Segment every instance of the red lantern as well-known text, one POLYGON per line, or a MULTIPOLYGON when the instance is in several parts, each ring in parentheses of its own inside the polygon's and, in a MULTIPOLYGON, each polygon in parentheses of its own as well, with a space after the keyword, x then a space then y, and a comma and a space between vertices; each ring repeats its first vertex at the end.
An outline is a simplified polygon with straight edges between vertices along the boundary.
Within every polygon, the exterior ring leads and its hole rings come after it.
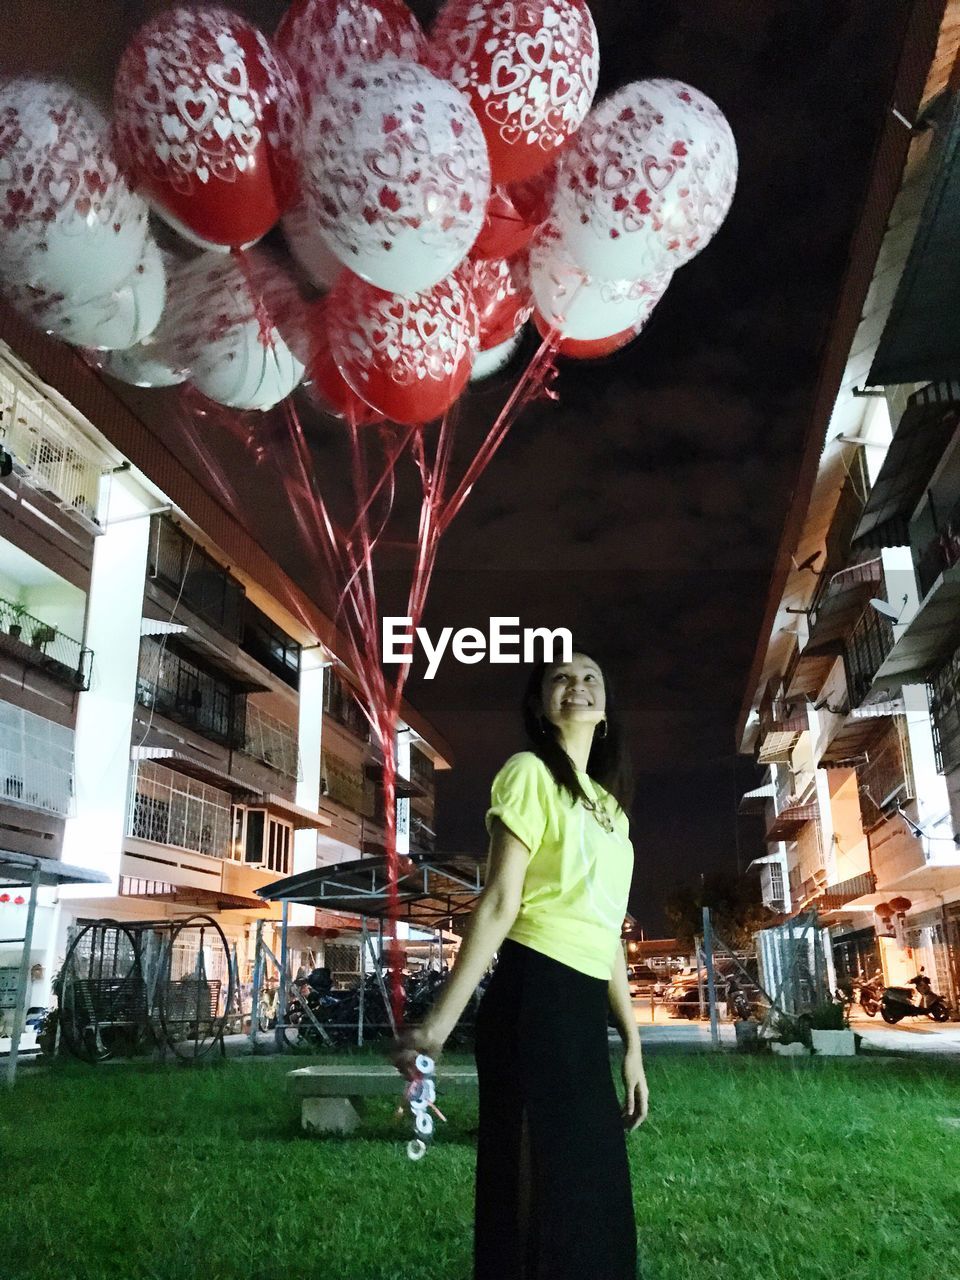
POLYGON ((0 894, 0 904, 5 904, 11 901, 11 897, 9 893, 0 894))
POLYGON ((898 896, 890 900, 889 906, 892 912, 898 914, 903 914, 910 910, 912 903, 910 899, 902 896, 898 896))
POLYGON ((483 226, 471 252, 473 258, 512 258, 529 244, 536 232, 548 217, 556 181, 556 167, 551 165, 549 169, 525 182, 494 188, 488 203, 483 226))
POLYGON ((300 95, 289 67, 274 54, 262 33, 235 13, 219 8, 165 10, 139 30, 121 58, 114 91, 115 134, 118 156, 130 176, 174 227, 206 246, 240 247, 251 244, 267 232, 292 203, 298 175, 294 158, 300 121, 300 95))
POLYGON ((14 905, 23 905, 26 901, 25 897, 21 895, 17 895, 14 899, 14 905))
POLYGON ((529 177, 544 168, 584 121, 596 91, 599 64, 597 35, 586 0, 447 0, 431 32, 428 65, 468 94, 486 135, 494 183, 509 183, 529 177))
POLYGON ((339 370, 352 390, 374 409, 396 423, 419 426, 439 417, 457 399, 468 379, 478 346, 479 322, 473 299, 457 272, 450 275, 429 290, 407 297, 385 292, 345 270, 327 298, 331 351, 339 370))
POLYGON ((287 60, 296 77, 308 112, 316 95, 325 93, 330 79, 342 76, 349 60, 357 58, 374 63, 390 53, 413 62, 418 60, 424 49, 424 36, 417 20, 402 0, 294 0, 285 13, 275 34, 275 46, 287 60))
POLYGON ((527 264, 521 259, 512 263, 502 259, 475 262, 465 274, 471 286, 479 318, 479 347, 482 352, 500 346, 514 336, 529 318, 533 307, 529 299, 527 264))

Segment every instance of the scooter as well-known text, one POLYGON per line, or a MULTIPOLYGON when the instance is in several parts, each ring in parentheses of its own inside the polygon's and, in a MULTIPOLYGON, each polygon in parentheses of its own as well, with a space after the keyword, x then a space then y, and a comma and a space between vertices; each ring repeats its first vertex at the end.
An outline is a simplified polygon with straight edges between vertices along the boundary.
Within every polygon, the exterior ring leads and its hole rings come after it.
POLYGON ((872 978, 861 980, 859 987, 858 999, 861 1007, 868 1016, 873 1017, 880 1011, 883 989, 883 977, 882 970, 878 969, 872 978))
POLYGON ((880 1014, 887 1024, 895 1024, 907 1017, 928 1017, 937 1022, 944 1022, 950 1019, 950 1009, 944 997, 934 991, 929 978, 921 967, 920 973, 910 980, 910 986, 885 988, 881 1000, 880 1014))

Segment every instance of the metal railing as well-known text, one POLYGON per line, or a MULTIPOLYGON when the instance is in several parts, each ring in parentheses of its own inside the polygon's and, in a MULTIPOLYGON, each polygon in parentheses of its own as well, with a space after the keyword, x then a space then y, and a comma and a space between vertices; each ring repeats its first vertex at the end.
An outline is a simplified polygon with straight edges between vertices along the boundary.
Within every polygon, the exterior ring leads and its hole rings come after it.
POLYGON ((953 769, 960 761, 960 649, 958 649, 936 673, 930 683, 930 709, 933 731, 936 765, 939 773, 943 774, 953 769))
POLYGON ((141 642, 140 660, 137 683, 137 699, 141 705, 152 708, 211 739, 241 750, 245 740, 246 695, 235 691, 229 684, 203 671, 151 637, 144 637, 141 642))
POLYGON ((184 605, 232 642, 240 642, 245 588, 226 569, 166 516, 154 516, 149 557, 149 574, 181 599, 184 605))
POLYGON ((225 792, 156 763, 140 761, 131 767, 126 833, 130 837, 184 849, 216 858, 227 858, 230 852, 231 826, 231 796, 225 792))
POLYGON ((367 785, 362 765, 353 765, 328 752, 322 752, 322 777, 324 793, 332 800, 363 816, 371 817, 373 808, 371 790, 367 785))
POLYGON ((71 813, 74 793, 74 735, 72 730, 7 702, 0 702, 0 801, 38 809, 64 818, 71 813))
MULTIPOLYGON (((850 707, 860 706, 869 691, 877 672, 894 646, 895 639, 891 620, 868 604, 864 609, 844 646, 844 661, 850 707)), ((885 593, 878 590, 878 597, 883 598, 885 593)))
POLYGON ((243 609, 243 624, 240 648, 291 687, 298 690, 300 680, 301 646, 289 636, 265 614, 251 603, 249 599, 245 599, 243 609))
POLYGON ((298 781, 302 776, 296 733, 289 726, 248 700, 246 706, 245 738, 243 748, 244 754, 260 761, 287 777, 298 781))
POLYGON ((53 626, 30 614, 19 604, 0 597, 0 650, 29 665, 42 669, 53 678, 58 679, 78 690, 89 690, 93 653, 79 642, 53 626))
POLYGON ((908 740, 906 735, 905 718, 901 716, 894 716, 889 728, 877 745, 869 750, 867 762, 857 768, 861 794, 867 793, 870 800, 878 807, 894 793, 901 804, 915 798, 915 786, 908 740))
POLYGON ((435 854, 437 845, 437 838, 435 832, 417 815, 411 812, 409 826, 409 840, 411 849, 420 852, 435 854))
POLYGON ((328 670, 327 678, 324 682, 323 710, 341 726, 366 743, 371 735, 369 723, 360 708, 355 697, 332 670, 328 670))
POLYGON ((423 753, 412 747, 410 753, 410 780, 427 791, 432 791, 435 781, 435 768, 432 761, 423 753))
POLYGON ((60 504, 74 510, 88 520, 96 522, 100 478, 104 468, 104 462, 64 414, 49 400, 33 388, 7 363, 0 370, 0 418, 3 446, 13 455, 15 469, 30 485, 54 498, 60 504))

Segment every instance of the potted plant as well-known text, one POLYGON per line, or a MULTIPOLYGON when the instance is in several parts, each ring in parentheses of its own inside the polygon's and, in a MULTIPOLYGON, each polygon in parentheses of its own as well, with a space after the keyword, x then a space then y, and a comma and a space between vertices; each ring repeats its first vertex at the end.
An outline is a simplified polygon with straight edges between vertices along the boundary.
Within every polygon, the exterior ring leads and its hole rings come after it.
POLYGON ((21 604, 12 602, 9 606, 9 611, 13 619, 9 626, 8 632, 12 638, 20 638, 22 631, 22 619, 26 613, 26 608, 21 604))
POLYGON ((856 1051, 854 1032, 850 1029, 845 1007, 841 1002, 831 1001, 816 1006, 810 1011, 809 1018, 812 1046, 815 1053, 834 1056, 853 1056, 856 1051))
POLYGON ((56 629, 44 623, 39 623, 33 630, 31 636, 31 646, 41 652, 45 652, 45 646, 56 638, 56 629))
POLYGON ((780 1056, 808 1056, 811 1051, 811 1036, 808 1018, 805 1014, 794 1016, 775 1010, 768 1018, 765 1038, 769 1039, 771 1051, 780 1056))

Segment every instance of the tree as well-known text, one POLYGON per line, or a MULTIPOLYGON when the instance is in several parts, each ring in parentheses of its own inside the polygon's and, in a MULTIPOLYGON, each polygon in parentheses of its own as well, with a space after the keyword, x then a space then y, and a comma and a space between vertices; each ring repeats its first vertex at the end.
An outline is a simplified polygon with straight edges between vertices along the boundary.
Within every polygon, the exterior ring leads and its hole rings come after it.
POLYGON ((739 876, 729 871, 717 871, 703 875, 699 881, 682 883, 675 888, 665 902, 665 913, 674 936, 685 945, 693 947, 695 937, 702 933, 702 910, 705 905, 711 908, 714 932, 728 945, 736 949, 752 949, 753 934, 770 923, 770 911, 762 904, 759 879, 739 876))

